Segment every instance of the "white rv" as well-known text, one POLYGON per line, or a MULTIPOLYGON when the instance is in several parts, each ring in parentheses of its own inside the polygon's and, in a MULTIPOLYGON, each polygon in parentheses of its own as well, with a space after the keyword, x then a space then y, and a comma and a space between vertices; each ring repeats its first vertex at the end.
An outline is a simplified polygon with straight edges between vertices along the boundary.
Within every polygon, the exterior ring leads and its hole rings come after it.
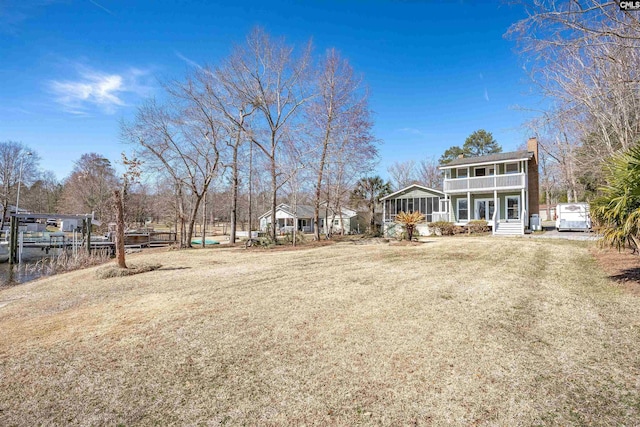
POLYGON ((556 229, 559 231, 568 231, 572 230, 577 231, 587 231, 591 229, 591 220, 589 212, 589 203, 562 203, 557 205, 556 210, 556 229))

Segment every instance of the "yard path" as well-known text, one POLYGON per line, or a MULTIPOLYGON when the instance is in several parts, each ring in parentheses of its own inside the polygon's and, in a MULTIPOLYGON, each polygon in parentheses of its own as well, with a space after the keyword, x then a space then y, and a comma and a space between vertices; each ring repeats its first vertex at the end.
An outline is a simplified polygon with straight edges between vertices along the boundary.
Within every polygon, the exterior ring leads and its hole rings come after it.
POLYGON ((94 268, 49 278, 0 292, 0 424, 154 425, 189 424, 265 425, 547 425, 636 425, 640 419, 640 307, 638 297, 624 292, 608 279, 589 254, 589 243, 535 239, 455 237, 433 239, 419 246, 339 245, 293 251, 246 250, 225 248, 130 255, 129 263, 162 263, 160 270, 131 277, 97 280, 94 268))

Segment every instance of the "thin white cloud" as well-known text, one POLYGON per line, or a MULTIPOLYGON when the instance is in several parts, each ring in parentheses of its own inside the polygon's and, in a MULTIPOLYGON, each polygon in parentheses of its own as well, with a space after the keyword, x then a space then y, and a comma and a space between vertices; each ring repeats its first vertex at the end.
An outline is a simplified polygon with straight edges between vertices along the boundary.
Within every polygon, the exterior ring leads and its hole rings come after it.
POLYGON ((398 129, 398 131, 406 133, 413 135, 424 137, 426 136, 426 134, 418 129, 414 128, 406 127, 407 128, 402 128, 398 129))
POLYGON ((203 67, 195 61, 185 56, 181 53, 178 51, 174 51, 174 52, 178 58, 179 58, 191 66, 200 69, 204 68, 203 67))
POLYGON ((20 30, 31 17, 38 14, 43 9, 54 3, 59 2, 56 0, 0 0, 0 33, 6 33, 15 36, 19 36, 20 30))
POLYGON ((92 0, 89 0, 89 2, 111 15, 114 16, 116 15, 110 10, 98 3, 92 0))
POLYGON ((53 80, 48 83, 48 88, 55 98, 56 102, 63 106, 65 111, 72 114, 89 114, 94 107, 107 114, 114 114, 118 109, 127 105, 126 96, 137 95, 142 96, 148 94, 150 88, 141 82, 141 78, 149 74, 139 69, 130 69, 122 73, 110 74, 79 66, 79 78, 75 80, 53 80))
POLYGON ((484 98, 488 103, 489 99, 489 95, 487 90, 485 87, 484 92, 484 98))

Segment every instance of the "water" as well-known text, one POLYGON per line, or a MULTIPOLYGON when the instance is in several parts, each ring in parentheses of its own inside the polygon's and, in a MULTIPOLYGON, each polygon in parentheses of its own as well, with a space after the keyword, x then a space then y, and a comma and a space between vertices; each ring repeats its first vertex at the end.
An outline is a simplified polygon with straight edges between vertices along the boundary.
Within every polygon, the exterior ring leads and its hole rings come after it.
POLYGON ((0 263, 0 287, 11 286, 31 281, 43 276, 43 274, 35 268, 33 268, 37 261, 44 259, 42 258, 54 257, 59 254, 60 249, 56 249, 50 250, 48 255, 45 251, 38 248, 24 248, 22 255, 22 263, 11 266, 8 262, 0 263))

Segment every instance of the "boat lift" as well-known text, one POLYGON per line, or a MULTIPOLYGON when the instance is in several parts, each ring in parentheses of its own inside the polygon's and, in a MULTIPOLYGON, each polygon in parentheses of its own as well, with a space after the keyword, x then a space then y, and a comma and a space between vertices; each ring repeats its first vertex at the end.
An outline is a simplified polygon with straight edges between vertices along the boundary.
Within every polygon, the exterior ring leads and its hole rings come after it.
MULTIPOLYGON (((23 214, 12 214, 10 218, 10 224, 8 245, 9 247, 9 258, 8 260, 10 264, 18 263, 20 259, 20 252, 24 244, 19 239, 19 226, 20 220, 31 219, 46 219, 54 218, 62 220, 81 220, 82 224, 81 228, 84 239, 85 237, 87 252, 91 253, 92 244, 94 247, 96 242, 91 243, 91 229, 93 218, 93 214, 75 215, 47 214, 21 213, 23 214)), ((34 243, 33 246, 38 247, 49 248, 53 247, 51 243, 42 242, 42 244, 34 243)), ((66 246, 63 241, 62 246, 66 246)), ((58 243, 56 247, 60 246, 58 243)))

